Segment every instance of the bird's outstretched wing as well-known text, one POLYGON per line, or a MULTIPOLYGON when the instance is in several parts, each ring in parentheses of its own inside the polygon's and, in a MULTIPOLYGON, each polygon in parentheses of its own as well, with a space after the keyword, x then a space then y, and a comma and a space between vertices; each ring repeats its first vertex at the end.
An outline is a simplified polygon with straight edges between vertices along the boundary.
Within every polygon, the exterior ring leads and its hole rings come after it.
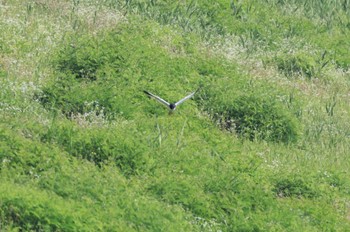
POLYGON ((177 106, 185 101, 193 96, 197 91, 196 91, 194 92, 193 92, 187 96, 175 103, 175 106, 177 106))
POLYGON ((157 100, 157 101, 161 103, 167 107, 170 107, 170 103, 169 103, 163 99, 149 92, 144 90, 143 92, 148 95, 148 96, 153 98, 157 100))

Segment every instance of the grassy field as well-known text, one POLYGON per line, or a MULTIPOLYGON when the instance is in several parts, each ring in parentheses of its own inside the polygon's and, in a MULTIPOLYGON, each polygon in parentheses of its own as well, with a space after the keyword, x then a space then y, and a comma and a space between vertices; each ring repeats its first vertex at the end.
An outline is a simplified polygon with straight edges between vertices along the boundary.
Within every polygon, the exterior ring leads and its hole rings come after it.
POLYGON ((350 2, 346 0, 320 1, 311 0, 183 1, 155 0, 106 0, 96 1, 0 0, 0 231, 350 231, 350 53, 350 2), (181 105, 171 114, 157 102, 144 95, 144 89, 171 101, 175 101, 198 89, 195 96, 181 105))

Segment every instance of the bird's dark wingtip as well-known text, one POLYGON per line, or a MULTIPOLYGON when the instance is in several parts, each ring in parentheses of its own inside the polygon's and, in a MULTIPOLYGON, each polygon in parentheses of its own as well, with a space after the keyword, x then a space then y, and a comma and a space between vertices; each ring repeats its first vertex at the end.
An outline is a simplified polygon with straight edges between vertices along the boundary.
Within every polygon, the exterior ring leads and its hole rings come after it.
POLYGON ((148 95, 150 95, 150 93, 148 91, 144 90, 143 91, 144 93, 148 95))

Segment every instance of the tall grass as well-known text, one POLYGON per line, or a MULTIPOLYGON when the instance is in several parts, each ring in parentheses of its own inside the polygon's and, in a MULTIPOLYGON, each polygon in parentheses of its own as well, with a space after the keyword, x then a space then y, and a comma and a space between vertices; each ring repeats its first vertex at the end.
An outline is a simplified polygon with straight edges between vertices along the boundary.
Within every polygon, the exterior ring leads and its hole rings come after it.
POLYGON ((349 193, 350 181, 348 172, 350 135, 348 94, 349 90, 348 56, 345 48, 348 40, 347 1, 329 1, 322 4, 316 1, 196 1, 184 2, 158 1, 32 1, 27 3, 11 0, 0 4, 0 88, 0 230, 71 231, 81 230, 154 231, 346 231, 349 227, 349 193), (163 106, 144 97, 143 90, 153 91, 171 102, 197 88, 201 87, 194 97, 180 106, 170 116, 163 106))

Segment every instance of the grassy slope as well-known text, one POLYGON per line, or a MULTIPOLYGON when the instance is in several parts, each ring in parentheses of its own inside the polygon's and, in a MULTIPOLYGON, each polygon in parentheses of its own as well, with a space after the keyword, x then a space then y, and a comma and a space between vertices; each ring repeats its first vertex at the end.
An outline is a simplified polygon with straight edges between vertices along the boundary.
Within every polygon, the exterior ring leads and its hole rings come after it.
POLYGON ((183 2, 178 6, 161 1, 154 5, 135 0, 124 6, 108 1, 103 4, 69 2, 33 1, 29 3, 12 0, 0 4, 0 25, 3 31, 0 35, 1 118, 0 131, 1 184, 0 189, 0 230, 100 230, 164 230, 171 231, 250 230, 301 231, 348 230, 350 180, 348 176, 350 142, 349 109, 349 58, 346 52, 349 35, 349 18, 339 0, 322 7, 313 1, 283 3, 283 1, 246 1, 232 5, 229 1, 183 2), (221 119, 233 112, 245 112, 251 106, 258 111, 260 106, 272 108, 257 113, 281 117, 265 117, 269 126, 285 116, 284 124, 295 125, 300 136, 293 142, 273 142, 263 133, 270 127, 265 127, 251 140, 243 133, 225 131, 221 119), (195 99, 180 106, 176 114, 170 115, 155 102, 143 97, 142 90, 147 89, 168 99, 177 99, 201 85, 202 89, 195 99), (74 70, 86 77, 97 77, 96 81, 74 79, 74 70), (52 94, 40 103, 42 92, 52 94), (241 110, 235 102, 248 105, 241 110), (250 99, 246 104, 242 99, 250 99))

